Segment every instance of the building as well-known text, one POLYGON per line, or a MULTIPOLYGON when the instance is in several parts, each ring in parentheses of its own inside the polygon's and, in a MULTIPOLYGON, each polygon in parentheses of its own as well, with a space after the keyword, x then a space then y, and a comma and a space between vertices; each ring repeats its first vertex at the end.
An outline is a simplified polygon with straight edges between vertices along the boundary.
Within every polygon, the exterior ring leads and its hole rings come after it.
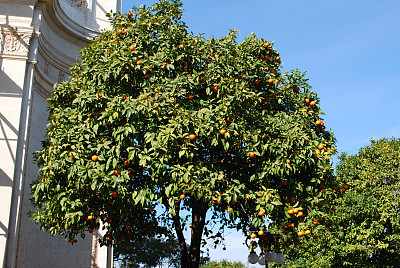
POLYGON ((121 0, 0 0, 0 173, 0 262, 3 268, 28 267, 106 267, 107 249, 99 247, 97 243, 98 234, 89 236, 84 240, 72 246, 61 237, 53 237, 42 231, 29 217, 27 213, 32 208, 30 202, 30 184, 37 176, 38 168, 33 162, 33 153, 41 148, 41 142, 44 138, 48 114, 46 101, 54 85, 69 78, 69 69, 79 58, 78 50, 89 43, 101 30, 110 26, 105 13, 121 9, 121 0))

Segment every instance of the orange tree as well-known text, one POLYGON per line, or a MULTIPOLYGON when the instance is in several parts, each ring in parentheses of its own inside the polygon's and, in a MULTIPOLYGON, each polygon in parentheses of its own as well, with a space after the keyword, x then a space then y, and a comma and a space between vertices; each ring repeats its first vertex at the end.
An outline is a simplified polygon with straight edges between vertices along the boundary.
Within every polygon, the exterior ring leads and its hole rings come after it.
POLYGON ((319 220, 325 222, 325 226, 315 231, 312 238, 303 240, 303 244, 296 247, 290 247, 288 250, 291 261, 287 263, 287 267, 308 267, 312 266, 325 267, 398 267, 400 260, 400 197, 399 193, 400 185, 399 177, 400 171, 400 139, 390 139, 372 140, 369 145, 361 148, 357 155, 341 154, 340 162, 337 166, 337 174, 340 185, 339 191, 343 194, 333 201, 331 205, 337 209, 319 220))
MULTIPOLYGON (((236 41, 236 32, 232 31, 225 37, 208 39, 188 33, 182 18, 181 2, 177 1, 159 1, 151 7, 133 8, 128 14, 110 14, 113 29, 104 32, 81 52, 81 62, 71 69, 71 80, 55 88, 49 101, 50 122, 43 150, 37 153, 37 163, 41 166, 39 179, 32 184, 33 202, 36 207, 31 216, 52 234, 61 233, 74 243, 78 234, 104 226, 107 232, 101 243, 127 247, 136 239, 174 230, 179 243, 182 267, 198 267, 203 232, 221 242, 222 231, 213 236, 207 224, 219 223, 223 227, 234 227, 243 231, 246 237, 256 233, 262 240, 273 231, 275 248, 285 241, 298 240, 297 233, 310 227, 313 219, 323 211, 327 199, 333 192, 331 156, 335 149, 333 134, 325 129, 317 95, 311 91, 304 74, 297 71, 281 73, 281 59, 273 44, 252 34, 240 43, 236 41), (186 246, 184 235, 185 224, 191 225, 190 247, 186 246)), ((256 247, 257 241, 253 240, 251 245, 256 247)))

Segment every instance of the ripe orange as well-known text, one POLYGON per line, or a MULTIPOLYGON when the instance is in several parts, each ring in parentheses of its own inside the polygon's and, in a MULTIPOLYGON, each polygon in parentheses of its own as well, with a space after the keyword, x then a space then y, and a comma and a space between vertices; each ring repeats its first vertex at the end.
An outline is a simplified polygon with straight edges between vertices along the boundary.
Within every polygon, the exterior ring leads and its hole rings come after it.
POLYGON ((299 210, 296 208, 293 210, 295 214, 299 213, 299 210))
POLYGON ((254 152, 250 152, 249 156, 251 157, 249 158, 255 159, 256 158, 256 154, 254 152))
POLYGON ((129 48, 130 51, 134 51, 135 50, 135 46, 133 45, 132 44, 129 48))
POLYGON ((312 232, 310 230, 306 230, 305 233, 307 235, 308 235, 312 232))
POLYGON ((294 223, 292 223, 290 224, 289 225, 290 228, 294 228, 294 223))
POLYGON ((194 134, 190 134, 189 137, 190 140, 193 141, 196 139, 196 135, 194 134))
POLYGON ((122 28, 121 30, 120 28, 118 31, 118 34, 122 34, 123 32, 122 28))
POLYGON ((301 237, 305 234, 301 231, 299 231, 298 234, 299 237, 301 237))
POLYGON ((124 29, 123 33, 124 32, 126 35, 128 33, 128 29, 124 29))
POLYGON ((117 192, 114 191, 112 194, 112 197, 115 198, 117 197, 117 192))
POLYGON ((276 59, 278 61, 281 59, 280 56, 277 56, 276 59))
POLYGON ((324 150, 324 145, 323 144, 319 144, 318 147, 318 149, 322 150, 323 148, 324 150))
POLYGON ((87 220, 93 220, 93 215, 89 215, 87 218, 87 220))
POLYGON ((69 157, 72 159, 75 159, 75 156, 71 153, 69 157))
POLYGON ((257 79, 254 81, 255 85, 259 85, 260 81, 257 79))
POLYGON ((269 42, 265 42, 267 43, 264 43, 264 47, 267 48, 268 48, 269 44, 269 42))
POLYGON ((251 198, 248 196, 245 197, 248 202, 251 198))
POLYGON ((253 239, 256 238, 256 234, 254 233, 252 233, 250 237, 253 239))
POLYGON ((127 95, 124 95, 123 99, 126 100, 127 99, 127 95))
POLYGON ((181 194, 180 197, 181 200, 185 199, 186 195, 185 194, 181 194))
POLYGON ((265 212, 264 210, 260 210, 258 214, 260 215, 258 216, 262 216, 266 213, 265 212))
POLYGON ((293 214, 294 212, 294 210, 290 209, 288 210, 288 214, 293 214))
POLYGON ((190 93, 188 96, 188 99, 192 99, 193 97, 192 93, 191 95, 190 93))
POLYGON ((268 78, 268 83, 272 84, 274 81, 274 79, 270 78, 269 80, 268 78))
POLYGON ((316 102, 315 101, 311 101, 310 104, 310 106, 315 106, 316 104, 316 102))
POLYGON ((262 230, 261 229, 258 233, 259 237, 260 236, 264 235, 264 231, 262 230))
POLYGON ((213 87, 213 91, 216 92, 218 92, 219 88, 218 90, 218 87, 213 87))
POLYGON ((214 57, 217 58, 219 57, 219 54, 215 54, 214 57))
POLYGON ((318 220, 316 218, 313 222, 314 225, 318 225, 318 220))
POLYGON ((224 129, 220 130, 220 134, 223 135, 227 134, 226 133, 226 131, 227 130, 224 129))
POLYGON ((98 162, 98 156, 94 155, 92 157, 92 161, 96 162, 97 160, 98 162))
POLYGON ((161 67, 159 67, 163 70, 166 70, 167 67, 165 65, 161 65, 161 67))
POLYGON ((319 121, 318 119, 315 123, 316 125, 320 125, 321 123, 320 119, 319 121))
POLYGON ((102 98, 102 94, 100 92, 98 95, 99 98, 102 98))
POLYGON ((141 65, 141 61, 137 61, 137 65, 141 65))
POLYGON ((124 160, 124 165, 127 166, 131 165, 130 164, 130 163, 127 159, 125 162, 124 160))
POLYGON ((291 162, 290 158, 289 160, 288 158, 286 161, 287 164, 290 164, 291 162))
POLYGON ((299 211, 298 216, 298 217, 302 217, 303 216, 303 212, 301 211, 299 211))

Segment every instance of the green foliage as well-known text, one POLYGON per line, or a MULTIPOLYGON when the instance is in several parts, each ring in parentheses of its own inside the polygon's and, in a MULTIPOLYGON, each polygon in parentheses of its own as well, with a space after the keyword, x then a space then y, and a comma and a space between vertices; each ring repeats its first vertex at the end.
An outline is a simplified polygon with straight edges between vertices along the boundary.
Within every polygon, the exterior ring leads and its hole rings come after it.
POLYGON ((204 265, 200 266, 202 268, 243 268, 247 267, 242 263, 240 262, 232 262, 225 260, 221 260, 223 261, 212 261, 204 265))
POLYGON ((303 245, 295 248, 291 245, 287 252, 292 259, 286 267, 307 267, 311 265, 321 267, 398 267, 400 260, 400 198, 399 194, 400 184, 399 176, 400 172, 400 139, 391 139, 371 140, 370 144, 360 149, 357 155, 342 154, 337 169, 337 175, 342 187, 338 190, 344 193, 331 204, 336 207, 336 211, 330 213, 320 220, 325 222, 326 227, 314 232, 314 239, 307 239, 303 241, 303 245))
MULTIPOLYGON (((205 224, 215 222, 242 230, 246 236, 268 227, 276 237, 275 246, 279 246, 285 240, 297 240, 297 232, 311 227, 313 218, 325 216, 327 199, 335 194, 330 159, 335 150, 333 134, 320 123, 322 113, 317 95, 310 87, 304 74, 296 71, 281 74, 281 59, 273 44, 252 34, 240 43, 236 41, 237 34, 234 30, 221 39, 208 39, 188 33, 182 18, 181 2, 177 1, 161 1, 150 7, 135 8, 127 14, 110 14, 113 29, 104 32, 90 45, 81 51, 81 62, 71 69, 71 80, 55 88, 49 101, 50 123, 42 151, 37 153, 37 163, 41 166, 39 178, 32 185, 33 203, 36 207, 31 217, 52 234, 65 234, 69 241, 76 242, 75 236, 85 231, 99 228, 101 223, 108 232, 102 242, 127 246, 133 241, 160 233, 171 236, 167 231, 175 227, 182 251, 186 250, 181 227, 193 223, 192 243, 199 243, 205 224), (301 218, 286 211, 295 208, 304 213, 301 218), (192 211, 188 219, 181 218, 180 210, 192 211), (212 213, 211 221, 206 223, 205 216, 207 212, 212 213), (265 215, 259 216, 259 211, 264 211, 265 215), (293 228, 281 228, 293 224, 293 228)), ((204 229, 206 235, 212 235, 209 229, 204 229)))
POLYGON ((159 238, 147 238, 136 242, 130 246, 124 247, 116 247, 116 250, 114 252, 114 263, 118 263, 118 268, 119 266, 126 267, 141 267, 142 264, 146 267, 156 267, 163 263, 168 265, 168 267, 180 267, 180 253, 177 242, 174 240, 167 240, 159 238))

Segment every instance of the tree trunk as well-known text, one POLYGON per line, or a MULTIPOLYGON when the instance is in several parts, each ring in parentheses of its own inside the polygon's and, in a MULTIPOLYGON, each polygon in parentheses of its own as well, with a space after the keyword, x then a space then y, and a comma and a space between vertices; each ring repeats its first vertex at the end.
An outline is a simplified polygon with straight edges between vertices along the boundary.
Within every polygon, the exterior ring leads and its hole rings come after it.
POLYGON ((207 210, 207 206, 204 206, 202 202, 194 202, 192 208, 192 224, 191 241, 189 254, 188 259, 188 268, 198 268, 200 262, 201 244, 201 240, 205 223, 205 218, 207 210))

